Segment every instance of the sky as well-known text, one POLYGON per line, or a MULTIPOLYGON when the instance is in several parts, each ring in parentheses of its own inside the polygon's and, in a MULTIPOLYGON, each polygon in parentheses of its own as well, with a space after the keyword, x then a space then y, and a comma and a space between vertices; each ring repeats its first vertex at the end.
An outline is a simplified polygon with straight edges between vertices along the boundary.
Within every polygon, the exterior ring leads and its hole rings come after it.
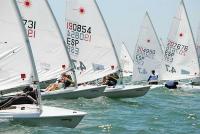
MULTIPOLYGON (((140 28, 144 18, 145 13, 147 10, 149 14, 156 31, 159 37, 165 43, 167 38, 172 19, 175 15, 179 5, 180 0, 96 0, 103 16, 113 40, 116 47, 117 47, 118 51, 123 40, 131 55, 133 52, 134 46, 136 43, 139 34, 140 28)), ((200 0, 184 0, 184 1, 195 39, 196 39, 198 29, 200 29, 200 0)), ((64 26, 65 14, 66 0, 49 0, 50 5, 62 31, 64 34, 64 26)))

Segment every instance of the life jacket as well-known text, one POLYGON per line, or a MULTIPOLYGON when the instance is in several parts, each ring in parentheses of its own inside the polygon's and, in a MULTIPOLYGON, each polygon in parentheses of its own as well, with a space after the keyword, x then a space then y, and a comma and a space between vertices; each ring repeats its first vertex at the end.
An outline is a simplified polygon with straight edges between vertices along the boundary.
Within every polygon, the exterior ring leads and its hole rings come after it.
POLYGON ((153 82, 158 81, 158 75, 150 75, 149 80, 149 82, 153 82))
POLYGON ((64 81, 64 89, 68 87, 72 84, 73 84, 73 83, 72 79, 70 75, 68 75, 67 78, 68 79, 64 81))

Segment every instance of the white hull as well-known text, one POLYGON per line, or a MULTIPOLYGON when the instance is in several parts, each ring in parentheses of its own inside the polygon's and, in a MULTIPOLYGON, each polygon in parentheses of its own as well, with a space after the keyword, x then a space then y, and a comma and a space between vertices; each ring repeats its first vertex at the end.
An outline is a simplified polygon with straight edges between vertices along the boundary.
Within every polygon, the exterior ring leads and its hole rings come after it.
POLYGON ((185 92, 200 92, 200 86, 191 85, 187 84, 181 84, 183 85, 178 85, 178 89, 185 92))
POLYGON ((28 104, 25 104, 21 105, 14 105, 9 109, 4 110, 0 110, 0 119, 3 120, 8 120, 14 122, 19 122, 25 124, 23 125, 40 126, 60 126, 72 128, 76 127, 82 119, 86 114, 87 113, 83 112, 71 110, 60 108, 45 106, 42 107, 42 112, 40 112, 37 106, 28 104))
POLYGON ((151 85, 150 90, 154 90, 155 89, 164 87, 164 85, 160 84, 156 85, 151 85))
POLYGON ((123 86, 116 86, 115 88, 111 88, 107 87, 104 92, 104 96, 111 98, 126 98, 139 97, 143 96, 149 91, 150 87, 148 84, 148 86, 136 85, 127 85, 123 86))
POLYGON ((61 89, 53 91, 47 92, 43 92, 41 93, 42 97, 42 99, 55 99, 59 98, 72 99, 76 99, 80 97, 86 98, 89 99, 98 97, 103 95, 104 89, 105 91, 106 86, 99 86, 88 85, 84 86, 78 86, 78 88, 74 88, 73 86, 73 88, 61 89))

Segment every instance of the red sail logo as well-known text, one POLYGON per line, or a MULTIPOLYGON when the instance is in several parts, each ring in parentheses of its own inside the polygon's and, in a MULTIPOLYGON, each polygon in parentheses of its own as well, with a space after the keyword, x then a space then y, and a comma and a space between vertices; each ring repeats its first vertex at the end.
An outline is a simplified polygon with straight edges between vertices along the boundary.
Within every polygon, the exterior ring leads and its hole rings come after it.
POLYGON ((80 14, 84 14, 85 13, 85 9, 82 7, 80 7, 79 10, 80 14))
POLYGON ((23 4, 24 4, 24 6, 29 8, 31 5, 31 1, 29 0, 25 0, 23 4))

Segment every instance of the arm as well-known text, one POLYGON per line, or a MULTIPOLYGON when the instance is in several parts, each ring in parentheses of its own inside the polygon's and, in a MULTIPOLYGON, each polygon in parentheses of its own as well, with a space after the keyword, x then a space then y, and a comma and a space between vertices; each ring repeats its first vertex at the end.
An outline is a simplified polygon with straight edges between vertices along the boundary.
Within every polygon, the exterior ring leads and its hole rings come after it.
POLYGON ((27 97, 35 104, 37 104, 37 102, 34 98, 29 95, 27 97))
POLYGON ((66 81, 70 81, 68 82, 74 83, 72 80, 72 79, 66 77, 66 78, 63 79, 66 81))
POLYGON ((147 81, 150 82, 148 81, 152 78, 151 77, 150 75, 147 81))

